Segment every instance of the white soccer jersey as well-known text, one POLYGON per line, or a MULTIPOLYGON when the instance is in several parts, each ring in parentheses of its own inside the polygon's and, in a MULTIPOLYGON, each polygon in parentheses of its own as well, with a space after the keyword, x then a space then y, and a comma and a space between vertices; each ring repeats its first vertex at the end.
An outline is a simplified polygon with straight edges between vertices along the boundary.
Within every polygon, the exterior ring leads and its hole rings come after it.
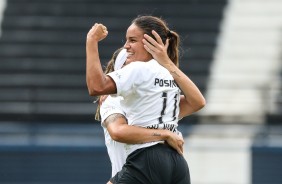
POLYGON ((127 155, 125 149, 125 144, 113 140, 110 135, 103 123, 105 120, 109 115, 117 113, 125 115, 121 108, 120 101, 123 97, 114 97, 110 95, 109 95, 105 101, 102 104, 100 108, 101 122, 102 127, 103 127, 105 138, 105 142, 112 167, 112 176, 114 176, 117 172, 121 170, 126 160, 127 155))
MULTIPOLYGON (((117 91, 117 95, 125 98, 121 103, 123 111, 125 112, 129 125, 134 125, 149 128, 164 128, 172 131, 176 131, 179 112, 180 90, 168 70, 159 64, 156 60, 153 59, 147 62, 133 62, 121 69, 108 74, 116 83, 117 91)), ((157 142, 151 142, 153 143, 137 144, 132 145, 127 143, 127 154, 129 154, 135 150, 143 147, 147 147, 159 143, 157 142)))

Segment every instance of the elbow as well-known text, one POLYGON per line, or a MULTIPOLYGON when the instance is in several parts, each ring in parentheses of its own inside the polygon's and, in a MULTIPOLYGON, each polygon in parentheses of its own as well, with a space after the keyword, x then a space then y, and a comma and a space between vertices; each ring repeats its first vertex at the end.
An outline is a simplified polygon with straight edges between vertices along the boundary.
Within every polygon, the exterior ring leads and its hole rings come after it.
POLYGON ((113 82, 105 79, 106 80, 100 80, 88 79, 86 83, 87 83, 88 92, 90 96, 98 96, 103 95, 112 94, 116 93, 116 89, 114 87, 113 82))
POLYGON ((89 81, 87 81, 87 86, 89 95, 92 96, 97 96, 101 95, 103 91, 102 88, 97 85, 94 84, 96 83, 89 81))
POLYGON ((114 141, 121 142, 121 140, 119 134, 111 134, 111 137, 114 141))
POLYGON ((195 111, 198 111, 205 107, 206 103, 206 101, 204 97, 202 97, 200 101, 199 99, 199 103, 198 101, 197 105, 195 105, 195 109, 194 107, 195 111))
POLYGON ((196 112, 202 109, 206 104, 205 98, 203 97, 199 99, 193 103, 190 103, 190 105, 193 110, 193 112, 196 112))
POLYGON ((119 142, 123 142, 123 138, 121 134, 122 133, 117 132, 119 131, 114 131, 114 132, 110 134, 111 138, 115 141, 119 142))
POLYGON ((90 96, 98 96, 99 95, 99 91, 95 90, 96 89, 90 88, 88 86, 88 92, 90 96))
POLYGON ((206 103, 206 101, 203 97, 203 99, 199 105, 199 110, 205 107, 206 103))
POLYGON ((121 126, 120 128, 118 128, 110 129, 110 130, 108 129, 110 135, 113 140, 119 142, 123 142, 124 138, 123 140, 123 131, 121 126))

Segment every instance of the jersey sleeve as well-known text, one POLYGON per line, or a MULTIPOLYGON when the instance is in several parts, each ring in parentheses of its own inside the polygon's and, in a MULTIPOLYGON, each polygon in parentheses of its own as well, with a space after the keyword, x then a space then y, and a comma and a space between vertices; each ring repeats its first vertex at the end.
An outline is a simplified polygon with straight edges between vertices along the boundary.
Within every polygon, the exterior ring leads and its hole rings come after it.
POLYGON ((142 83, 143 79, 144 79, 143 74, 145 70, 142 69, 143 65, 143 62, 133 62, 119 70, 106 74, 108 75, 113 79, 116 85, 117 91, 117 95, 120 96, 126 97, 128 94, 134 92, 136 87, 141 83, 142 83))
POLYGON ((103 125, 103 123, 110 115, 118 113, 119 114, 125 115, 124 111, 123 111, 120 103, 121 97, 116 97, 108 96, 108 98, 104 101, 100 107, 101 123, 102 127, 103 125))

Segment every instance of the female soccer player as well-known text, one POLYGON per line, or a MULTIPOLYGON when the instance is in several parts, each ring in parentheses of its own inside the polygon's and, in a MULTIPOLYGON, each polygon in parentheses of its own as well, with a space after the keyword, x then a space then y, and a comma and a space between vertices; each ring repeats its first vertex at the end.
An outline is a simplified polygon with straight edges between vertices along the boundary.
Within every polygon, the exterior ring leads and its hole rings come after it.
MULTIPOLYGON (((120 103, 123 97, 117 96, 102 96, 102 98, 105 98, 97 108, 95 119, 101 122, 104 132, 105 136, 105 141, 112 168, 112 177, 119 171, 121 170, 126 161, 127 154, 126 153, 126 144, 138 144, 147 142, 160 141, 160 140, 165 141, 172 147, 182 154, 182 145, 184 142, 181 133, 177 131, 177 134, 165 129, 150 129, 144 128, 137 126, 131 126, 127 124, 127 120, 124 112, 120 103)), ((116 51, 113 55, 111 60, 109 61, 105 70, 105 74, 119 69, 125 65, 126 56, 127 56, 126 50, 121 48, 116 51)))
MULTIPOLYGON (((108 33, 106 27, 101 24, 95 24, 89 32, 87 36, 86 53, 87 51, 87 84, 90 95, 116 94, 124 98, 121 104, 127 116, 129 126, 133 125, 150 128, 159 128, 164 127, 174 131, 177 126, 179 110, 180 92, 180 87, 185 95, 186 103, 183 103, 183 115, 195 112, 203 107, 205 103, 203 96, 193 82, 182 72, 178 68, 178 48, 179 38, 177 34, 169 30, 164 21, 159 18, 150 16, 142 16, 136 18, 129 27, 127 31, 125 48, 128 54, 126 62, 135 61, 121 69, 104 76, 100 62, 98 50, 98 42, 104 39, 108 33), (154 60, 153 57, 158 50, 155 40, 161 40, 164 44, 169 39, 168 54, 170 59, 158 60, 154 60), (157 37, 153 41, 148 35, 157 37), (159 37, 156 36, 154 30, 157 32, 159 37)), ((114 183, 154 183, 152 184, 164 183, 182 184, 190 183, 190 178, 188 166, 183 156, 164 144, 160 144, 156 142, 149 143, 128 145, 127 150, 128 157, 126 163, 120 172, 111 181, 114 183)))

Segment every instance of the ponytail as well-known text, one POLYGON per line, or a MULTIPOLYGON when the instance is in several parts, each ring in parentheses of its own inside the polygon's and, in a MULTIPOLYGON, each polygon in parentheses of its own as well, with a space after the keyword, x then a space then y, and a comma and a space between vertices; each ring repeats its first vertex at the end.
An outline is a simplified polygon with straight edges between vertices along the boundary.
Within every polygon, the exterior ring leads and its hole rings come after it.
POLYGON ((168 33, 167 37, 169 40, 169 46, 167 52, 169 57, 176 66, 179 67, 179 45, 180 41, 178 40, 180 40, 179 36, 176 32, 172 31, 168 31, 168 33))

